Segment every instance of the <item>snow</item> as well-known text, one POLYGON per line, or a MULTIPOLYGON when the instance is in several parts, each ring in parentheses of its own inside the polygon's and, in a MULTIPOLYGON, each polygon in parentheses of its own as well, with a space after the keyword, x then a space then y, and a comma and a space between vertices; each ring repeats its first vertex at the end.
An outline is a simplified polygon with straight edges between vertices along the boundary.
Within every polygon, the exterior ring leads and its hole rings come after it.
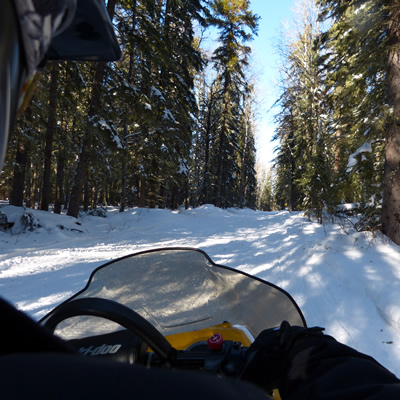
POLYGON ((207 252, 215 262, 239 269, 274 283, 288 291, 300 306, 309 325, 325 326, 327 332, 342 342, 372 356, 399 376, 400 374, 400 248, 384 236, 357 232, 342 224, 326 223, 322 225, 307 220, 301 213, 279 212, 263 212, 246 209, 219 209, 209 204, 195 209, 173 211, 161 209, 132 208, 120 214, 117 209, 108 208, 106 218, 83 215, 78 219, 35 210, 26 210, 34 224, 35 229, 26 231, 20 221, 25 209, 7 206, 0 209, 15 224, 11 231, 0 232, 0 294, 37 320, 61 302, 83 287, 93 269, 113 259, 139 251, 161 247, 179 246, 200 248, 207 252))
POLYGON ((165 101, 165 99, 161 92, 159 91, 161 90, 159 90, 153 86, 152 85, 151 90, 152 95, 153 95, 160 98, 163 101, 165 101))
POLYGON ((104 119, 100 119, 95 126, 100 126, 100 127, 110 131, 112 131, 111 127, 110 126, 104 119))
POLYGON ((163 117, 162 115, 163 120, 168 120, 172 122, 177 123, 177 122, 173 116, 170 110, 166 109, 163 112, 163 117))
POLYGON ((365 143, 360 147, 352 154, 349 157, 347 167, 349 169, 357 165, 357 160, 356 156, 359 154, 368 152, 372 152, 372 147, 371 143, 367 143, 369 142, 365 143))
POLYGON ((189 171, 187 165, 184 160, 180 159, 179 168, 177 172, 179 174, 185 175, 189 173, 189 171))

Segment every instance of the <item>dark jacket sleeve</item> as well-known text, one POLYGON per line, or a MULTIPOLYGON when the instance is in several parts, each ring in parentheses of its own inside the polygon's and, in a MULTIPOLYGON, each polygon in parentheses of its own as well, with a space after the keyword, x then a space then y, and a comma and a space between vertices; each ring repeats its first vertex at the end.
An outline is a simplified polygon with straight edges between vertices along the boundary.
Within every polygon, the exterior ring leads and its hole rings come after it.
POLYGON ((292 351, 293 357, 288 364, 281 384, 280 390, 283 400, 316 399, 336 399, 345 400, 349 399, 385 400, 400 399, 400 380, 372 358, 338 342, 329 336, 316 340, 316 345, 304 348, 300 342, 296 345, 302 347, 300 351, 292 351))

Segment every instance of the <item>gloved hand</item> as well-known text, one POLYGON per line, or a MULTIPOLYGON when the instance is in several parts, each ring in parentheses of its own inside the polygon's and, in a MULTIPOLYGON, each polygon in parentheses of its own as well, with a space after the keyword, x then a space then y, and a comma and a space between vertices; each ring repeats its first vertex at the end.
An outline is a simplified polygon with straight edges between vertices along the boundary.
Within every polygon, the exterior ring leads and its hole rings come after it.
POLYGON ((293 326, 284 320, 279 328, 273 328, 262 331, 247 351, 245 363, 240 379, 253 383, 269 392, 281 385, 286 370, 297 353, 321 341, 330 338, 322 334, 323 328, 318 327, 308 328, 293 326))

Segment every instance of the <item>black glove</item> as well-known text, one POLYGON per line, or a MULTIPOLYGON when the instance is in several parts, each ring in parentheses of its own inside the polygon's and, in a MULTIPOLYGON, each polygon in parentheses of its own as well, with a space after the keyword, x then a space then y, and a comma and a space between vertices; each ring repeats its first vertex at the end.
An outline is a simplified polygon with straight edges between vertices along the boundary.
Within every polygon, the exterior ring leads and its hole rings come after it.
POLYGON ((273 328, 262 331, 247 351, 245 363, 240 379, 253 383, 269 392, 281 385, 286 371, 295 355, 305 349, 316 344, 322 337, 324 341, 329 337, 322 335, 323 328, 318 327, 308 328, 292 326, 284 320, 279 328, 273 328))

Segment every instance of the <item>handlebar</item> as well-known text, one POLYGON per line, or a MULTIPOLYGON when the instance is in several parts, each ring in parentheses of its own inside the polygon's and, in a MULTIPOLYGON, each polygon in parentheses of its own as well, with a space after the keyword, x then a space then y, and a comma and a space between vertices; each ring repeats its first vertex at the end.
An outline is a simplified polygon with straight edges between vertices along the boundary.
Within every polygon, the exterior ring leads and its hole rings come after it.
MULTIPOLYGON (((89 357, 97 357, 113 359, 117 361, 131 364, 135 363, 145 365, 152 368, 157 368, 165 366, 162 360, 138 337, 128 330, 121 330, 112 333, 71 340, 69 342, 82 356, 89 357)), ((238 377, 243 369, 247 348, 242 346, 240 342, 226 340, 219 349, 212 349, 206 341, 201 341, 193 344, 188 348, 184 350, 178 350, 174 360, 170 366, 175 369, 204 371, 219 376, 223 376, 238 377)))

